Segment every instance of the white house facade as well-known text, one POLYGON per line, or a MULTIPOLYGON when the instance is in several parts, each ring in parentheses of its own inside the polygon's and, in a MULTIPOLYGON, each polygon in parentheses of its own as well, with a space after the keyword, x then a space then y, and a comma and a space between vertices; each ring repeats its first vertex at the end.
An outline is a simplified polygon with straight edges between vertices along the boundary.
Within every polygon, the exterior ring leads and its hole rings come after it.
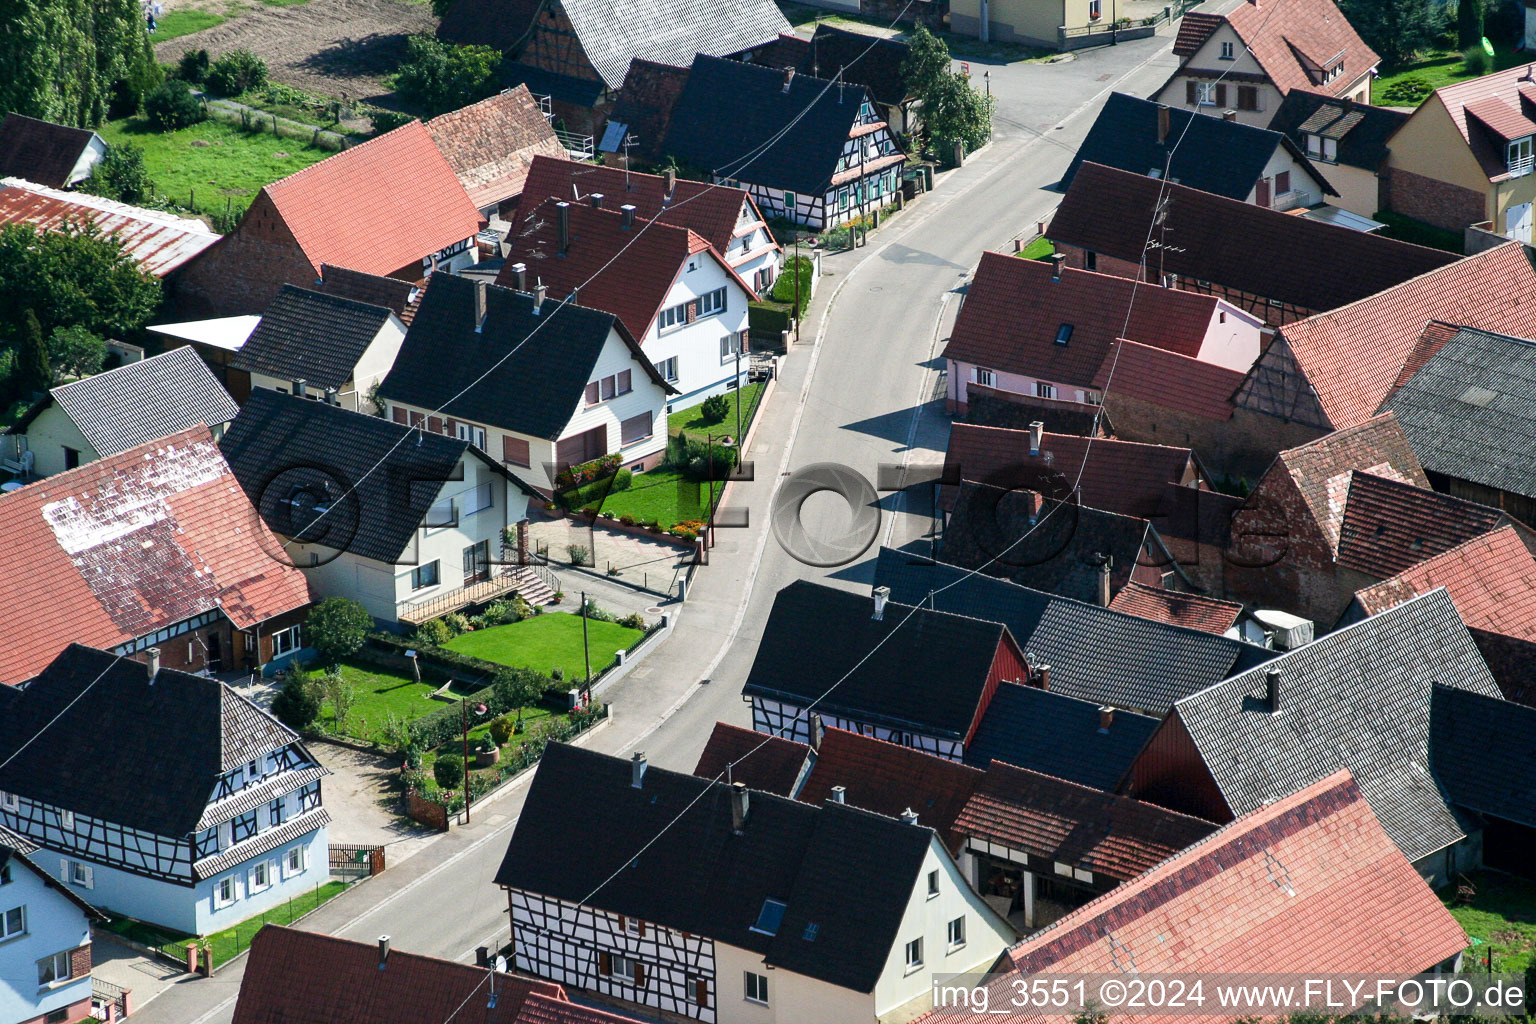
POLYGON ((690 254, 668 291, 641 344, 659 375, 679 392, 667 404, 668 411, 695 406, 714 394, 720 394, 746 384, 748 373, 748 305, 753 297, 742 287, 741 278, 726 268, 710 250, 690 254))
POLYGON ((92 995, 91 920, 101 916, 87 904, 67 893, 27 856, 37 850, 36 845, 0 829, 0 966, 0 1020, 22 1024, 44 1024, 47 1020, 72 1024, 90 1016, 92 995))
MULTIPOLYGON (((373 413, 374 409, 368 398, 369 391, 386 376, 393 365, 405 336, 405 325, 392 313, 358 359, 350 375, 330 397, 334 404, 355 412, 373 413)), ((286 394, 295 394, 316 400, 325 400, 327 392, 306 379, 301 381, 252 370, 250 374, 252 388, 266 388, 286 394)))

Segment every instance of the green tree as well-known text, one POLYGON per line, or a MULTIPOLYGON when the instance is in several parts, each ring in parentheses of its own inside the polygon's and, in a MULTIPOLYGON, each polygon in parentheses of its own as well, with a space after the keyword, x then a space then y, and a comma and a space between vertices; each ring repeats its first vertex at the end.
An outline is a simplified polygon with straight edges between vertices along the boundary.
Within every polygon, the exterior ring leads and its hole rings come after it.
POLYGON ((494 683, 494 695, 496 702, 504 708, 515 708, 517 712, 515 731, 522 732, 522 717, 525 707, 535 703, 540 699, 548 682, 536 672, 525 668, 511 668, 498 673, 494 683))
POLYGON ((13 348, 2 348, 0 352, 0 415, 4 414, 20 397, 15 371, 17 363, 16 353, 13 348))
POLYGON ((441 754, 434 763, 433 772, 435 780, 442 789, 454 789, 464 780, 465 768, 464 764, 457 756, 449 754, 441 754))
POLYGON ((68 379, 83 378, 100 372, 107 357, 107 349, 105 340, 82 326, 74 325, 57 328, 48 338, 47 349, 53 384, 61 383, 68 379))
POLYGON ((140 48, 129 61, 126 75, 114 85, 109 113, 110 117, 126 117, 140 112, 144 102, 166 79, 166 70, 156 61, 151 43, 146 36, 140 48))
POLYGON ((362 647, 373 624, 372 617, 360 602, 340 597, 332 597, 321 601, 312 608, 305 622, 304 635, 309 645, 314 648, 323 664, 335 667, 343 659, 355 653, 362 647))
POLYGON ((210 68, 210 57, 207 48, 200 48, 184 52, 178 62, 176 75, 183 80, 195 84, 202 84, 205 80, 210 68))
POLYGON ((102 337, 123 337, 137 331, 154 313, 161 299, 161 283, 127 255, 117 237, 105 235, 93 223, 69 223, 52 230, 40 230, 32 224, 11 224, 0 228, 0 337, 19 337, 23 329, 22 311, 31 310, 39 321, 44 339, 59 327, 79 325, 102 337))
POLYGON ((994 101, 972 87, 967 77, 954 73, 948 73, 939 79, 922 99, 922 122, 930 140, 939 144, 958 141, 963 143, 967 152, 973 151, 986 143, 990 136, 994 101))
POLYGON ((441 19, 447 16, 454 4, 456 0, 431 0, 431 6, 434 16, 441 19))
POLYGON ((142 63, 148 38, 139 0, 12 0, 0 4, 0 79, 0 108, 79 127, 93 127, 105 117, 117 84, 149 72, 142 63))
POLYGON ((1439 29, 1442 17, 1438 11, 1436 0, 1340 0, 1339 6, 1348 20, 1368 45, 1378 53, 1389 67, 1401 65, 1435 36, 1439 29))
POLYGON ((35 311, 28 309, 23 313, 24 329, 18 353, 15 375, 17 390, 23 398, 45 391, 52 385, 52 373, 49 363, 42 329, 35 311))
POLYGON ((142 148, 127 142, 108 146, 105 153, 92 170, 91 176, 78 186, 78 190, 129 203, 141 203, 151 200, 156 190, 156 184, 150 177, 146 168, 142 148))
POLYGON ((456 109, 491 95, 497 87, 501 53, 488 46, 455 46, 443 43, 431 36, 417 35, 407 39, 407 59, 399 69, 395 79, 395 91, 407 102, 436 114, 456 109))
POLYGON ((284 724, 296 731, 301 731, 313 723, 320 713, 322 698, 304 674, 298 671, 291 671, 278 694, 274 697, 271 707, 272 713, 284 724))
POLYGON ((147 119, 156 130, 163 132, 174 131, 201 122, 207 115, 201 100, 194 95, 189 84, 181 79, 169 79, 146 98, 144 106, 147 119))
POLYGON ((324 677, 321 683, 325 701, 330 704, 335 731, 343 731, 355 699, 355 693, 351 684, 339 674, 333 673, 324 677))
POLYGON ((1458 0, 1456 7, 1458 47, 1465 48, 1479 46, 1485 34, 1484 26, 1485 12, 1483 0, 1458 0))
POLYGON ((927 94, 951 68, 951 57, 946 43, 920 24, 912 33, 909 43, 909 54, 902 65, 901 71, 908 95, 914 97, 921 97, 927 94))
POLYGON ((236 96, 265 85, 269 71, 264 60, 248 49, 237 48, 223 54, 209 66, 205 81, 208 91, 220 96, 236 96))

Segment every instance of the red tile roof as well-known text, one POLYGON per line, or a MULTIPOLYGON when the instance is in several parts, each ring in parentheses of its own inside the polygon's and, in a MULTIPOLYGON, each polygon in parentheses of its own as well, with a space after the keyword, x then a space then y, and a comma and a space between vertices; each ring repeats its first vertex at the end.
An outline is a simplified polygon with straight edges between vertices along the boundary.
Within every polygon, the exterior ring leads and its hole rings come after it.
POLYGON ((1225 18, 1282 94, 1298 87, 1339 95, 1380 62, 1380 57, 1365 43, 1332 0, 1252 0, 1239 4, 1225 18), (1308 73, 1308 64, 1314 69, 1341 67, 1342 73, 1330 83, 1315 81, 1308 73))
POLYGON ((1185 626, 1220 635, 1232 628, 1243 609, 1242 603, 1225 601, 1200 595, 1152 588, 1131 580, 1113 598, 1109 606, 1113 610, 1175 625, 1185 626))
POLYGON ((1350 475, 1338 542, 1337 563, 1379 579, 1386 579, 1425 560, 1492 531, 1509 521, 1500 510, 1369 473, 1356 471, 1350 475))
POLYGON ((73 641, 104 650, 217 608, 242 629, 311 603, 304 573, 280 557, 281 545, 254 511, 205 426, 200 425, 21 488, 0 499, 0 617, 7 625, 0 637, 0 680, 15 685, 37 674, 73 641))
POLYGON ((547 286, 550 300, 563 300, 580 287, 580 305, 615 314, 636 339, 643 342, 673 283, 683 271, 689 255, 707 251, 750 296, 756 296, 709 243, 691 230, 657 221, 648 222, 636 218, 632 229, 622 228, 622 212, 572 203, 567 207, 570 224, 570 248, 564 255, 559 252, 557 200, 549 200, 533 208, 521 204, 509 240, 511 248, 496 283, 504 287, 517 288, 514 264, 525 263, 530 290, 538 280, 547 286))
POLYGON ((1536 129, 1528 128, 1521 132, 1521 122, 1529 123, 1536 100, 1528 64, 1522 64, 1505 70, 1444 86, 1436 90, 1431 101, 1439 101, 1491 180, 1504 180, 1509 177, 1506 154, 1500 140, 1486 138, 1470 129, 1468 115, 1482 122, 1496 134, 1515 132, 1502 138, 1513 138, 1536 133, 1536 129))
POLYGON ((1199 351, 1214 318, 1216 298, 1134 282, 1126 278, 1067 268, 1056 282, 1050 263, 985 252, 971 282, 944 355, 997 370, 1019 373, 1062 384, 1089 387, 1118 336, 1194 357, 1199 351), (1058 331, 1066 324, 1073 325, 1067 344, 1057 344, 1058 331))
POLYGON ((1093 378, 1093 386, 1103 391, 1103 400, 1110 409, 1112 419, 1116 396, 1131 398, 1205 419, 1227 421, 1235 411, 1231 399, 1246 378, 1244 373, 1177 353, 1123 339, 1117 348, 1106 354, 1104 362, 1093 378))
POLYGON ((958 840, 951 827, 984 777, 983 771, 939 756, 833 727, 826 730, 813 768, 797 799, 818 806, 830 798, 835 785, 846 788, 845 803, 898 819, 908 808, 917 814, 918 824, 933 827, 953 850, 958 840))
POLYGON ((1446 587, 1463 621, 1470 628, 1536 642, 1536 563, 1514 528, 1503 526, 1408 568, 1395 576, 1356 592, 1355 597, 1368 615, 1374 615, 1438 587, 1446 587))
POLYGON ((565 149, 526 86, 521 84, 499 94, 431 119, 425 127, 474 204, 483 208, 521 194, 533 160, 540 157, 569 163, 565 149))
POLYGON ((1521 244, 1512 242, 1450 264, 1354 303, 1283 326, 1279 332, 1334 428, 1348 427, 1371 417, 1389 395, 1405 364, 1413 356, 1426 324, 1432 319, 1524 337, 1536 336, 1536 271, 1521 244))
POLYGON ((532 162, 520 206, 535 207, 547 199, 556 199, 585 204, 593 193, 603 194, 605 208, 615 210, 626 204, 635 205, 638 220, 658 219, 661 223, 692 230, 722 254, 727 253, 741 218, 743 204, 748 205, 751 218, 761 222, 763 218, 745 190, 678 178, 670 200, 666 198, 664 177, 569 161, 537 157, 532 162))
POLYGON ((1480 122, 1504 141, 1511 141, 1536 134, 1536 124, 1514 107, 1498 96, 1486 96, 1464 104, 1464 113, 1480 122))
POLYGON ((994 760, 953 826, 960 836, 983 838, 1044 859, 1078 867, 1126 882, 1217 830, 1215 824, 1149 804, 994 760))
POLYGON ((317 274, 326 263, 374 274, 390 274, 477 233, 484 221, 423 124, 414 121, 307 167, 263 189, 317 274))
POLYGON ((125 252, 142 270, 161 278, 177 270, 221 239, 201 221, 152 210, 143 209, 93 195, 62 192, 9 179, 10 183, 0 185, 0 226, 11 224, 33 224, 41 231, 59 230, 68 222, 92 222, 104 233, 118 236, 125 252))
MULTIPOLYGON (((1379 824, 1348 771, 1343 769, 1291 795, 1253 811, 1149 871, 1080 908, 1013 948, 1009 953, 1020 973, 1120 973, 1231 972, 1416 974, 1463 950, 1467 936, 1379 824)), ((1137 1022, 1197 1024, 1207 1018, 1186 1014, 1136 1014, 1137 1022)))
POLYGON ((425 1024, 452 1019, 457 1011, 476 1024, 635 1024, 635 1019, 571 1003, 560 984, 498 972, 493 979, 486 968, 392 949, 381 969, 377 945, 268 924, 253 938, 233 1015, 233 1024, 425 1024), (494 984, 495 1007, 488 1006, 494 984))
MULTIPOLYGON (((1077 435, 1042 433, 1039 456, 1030 456, 1030 431, 956 423, 952 427, 945 462, 945 479, 956 485, 965 479, 1011 489, 1021 487, 1045 493, 1048 497, 1067 498, 1081 471, 1081 505, 1141 518, 1158 515, 1168 486, 1182 484, 1194 468, 1191 449, 1100 438, 1093 440, 1077 435)), ((952 503, 954 486, 945 487, 946 508, 952 503)))
POLYGON ((809 745, 717 721, 692 774, 702 778, 745 783, 750 789, 791 797, 812 752, 809 745))
POLYGON ((1458 326, 1448 324, 1432 320, 1425 325, 1424 329, 1400 371, 1389 396, 1405 385, 1459 330, 1458 326))
POLYGON ((1173 48, 1173 54, 1182 57, 1192 56, 1217 28, 1224 24, 1226 19, 1220 15, 1192 12, 1182 18, 1173 48))

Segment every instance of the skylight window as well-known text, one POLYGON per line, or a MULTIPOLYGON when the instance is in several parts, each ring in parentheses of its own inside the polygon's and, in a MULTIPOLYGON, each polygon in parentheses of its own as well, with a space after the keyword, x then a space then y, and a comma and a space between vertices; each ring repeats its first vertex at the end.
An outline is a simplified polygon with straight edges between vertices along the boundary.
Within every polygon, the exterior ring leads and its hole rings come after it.
POLYGON ((807 922, 804 928, 802 936, 805 942, 815 941, 819 930, 819 923, 815 922, 807 922))
POLYGON ((1060 325, 1054 342, 1059 345, 1067 345, 1074 330, 1074 325, 1069 323, 1064 323, 1060 325))
POLYGON ((784 917, 786 909, 786 904, 780 901, 766 898, 757 920, 750 930, 771 936, 776 935, 784 917))

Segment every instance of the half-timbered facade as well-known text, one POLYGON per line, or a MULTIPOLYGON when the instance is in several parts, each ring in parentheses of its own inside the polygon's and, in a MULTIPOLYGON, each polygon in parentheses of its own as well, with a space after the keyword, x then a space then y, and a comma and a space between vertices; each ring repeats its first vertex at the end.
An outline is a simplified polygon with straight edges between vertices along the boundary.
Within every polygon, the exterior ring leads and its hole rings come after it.
POLYGON ((750 1024, 908 1020, 929 1009, 933 976, 986 968, 1012 939, 1015 931, 971 889, 936 833, 911 815, 902 821, 834 802, 818 806, 647 766, 643 753, 629 761, 554 743, 546 751, 496 880, 508 893, 514 967, 598 995, 705 1024, 750 1024), (592 852, 578 863, 569 854, 575 847, 592 852))
POLYGON ((151 650, 148 666, 73 644, 9 703, 0 735, 0 824, 41 847, 40 863, 77 896, 114 912, 196 934, 213 932, 310 890, 328 877, 327 823, 319 782, 326 773, 293 732, 218 681, 158 667, 158 651, 151 650), (67 762, 76 770, 63 774, 49 766, 67 762))

